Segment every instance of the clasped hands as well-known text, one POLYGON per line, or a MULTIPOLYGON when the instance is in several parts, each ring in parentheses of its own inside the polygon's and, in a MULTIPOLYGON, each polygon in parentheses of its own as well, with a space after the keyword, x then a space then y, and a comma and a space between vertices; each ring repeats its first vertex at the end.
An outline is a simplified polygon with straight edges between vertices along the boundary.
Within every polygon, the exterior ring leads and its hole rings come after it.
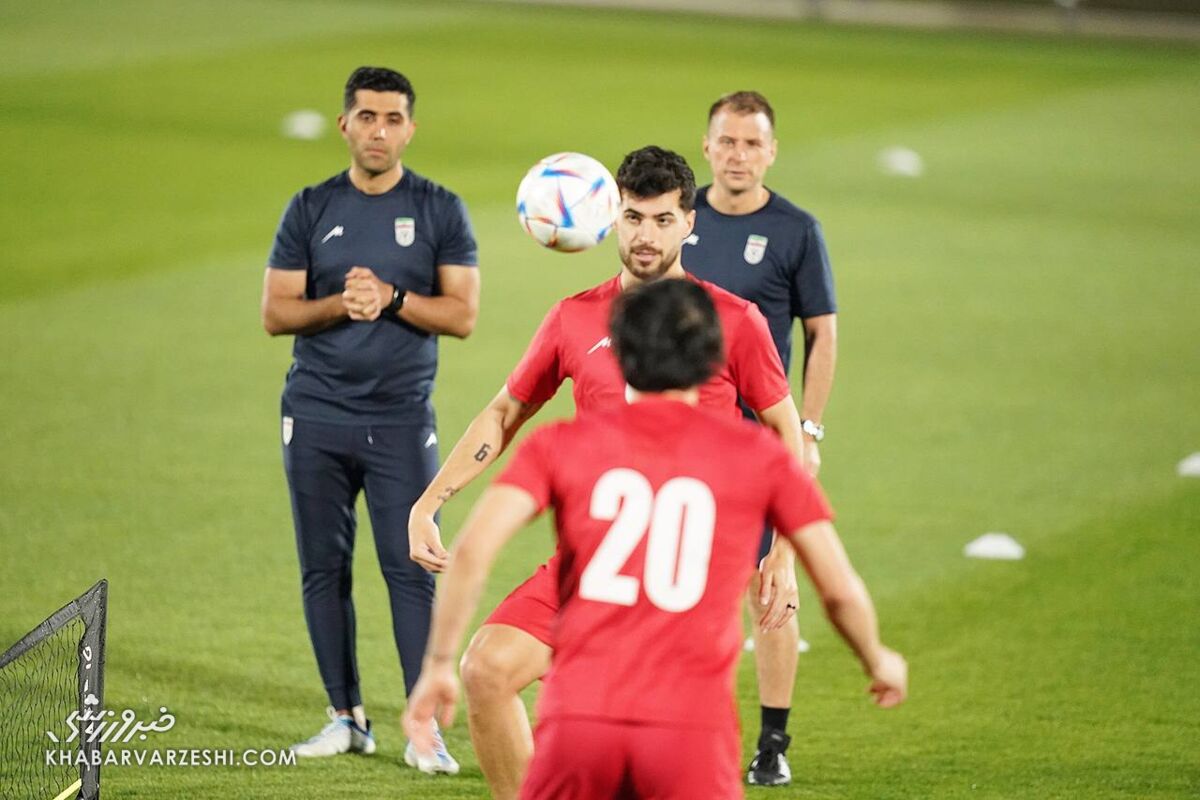
POLYGON ((392 301, 394 287, 378 278, 371 269, 361 266, 354 266, 347 272, 342 297, 342 303, 350 319, 356 321, 373 321, 379 318, 382 312, 392 301))

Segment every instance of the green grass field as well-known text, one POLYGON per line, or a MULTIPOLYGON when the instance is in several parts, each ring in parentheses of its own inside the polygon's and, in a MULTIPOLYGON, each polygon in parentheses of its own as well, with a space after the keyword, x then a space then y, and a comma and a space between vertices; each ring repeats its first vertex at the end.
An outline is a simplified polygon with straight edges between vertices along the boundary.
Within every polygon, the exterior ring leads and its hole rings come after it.
MULTIPOLYGON (((800 620, 814 650, 802 657, 793 722, 793 787, 750 797, 847 798, 1132 798, 1200 794, 1200 572, 1200 481, 1176 477, 1175 463, 1200 447, 1200 149, 1200 59, 1195 48, 1064 39, 918 33, 686 17, 426 3, 253 1, 224 7, 191 0, 168 4, 56 2, 0 8, 0 198, 4 251, 0 280, 0 642, 4 647, 102 575, 111 580, 107 705, 153 718, 165 704, 179 721, 154 747, 280 748, 317 730, 325 702, 302 621, 296 560, 279 450, 278 399, 291 342, 265 336, 257 318, 263 263, 282 207, 295 190, 345 168, 340 138, 300 143, 279 136, 282 115, 301 107, 336 114, 342 82, 355 65, 378 62, 404 70, 416 84, 419 129, 405 163, 458 191, 470 206, 480 242, 485 295, 478 329, 467 342, 444 341, 437 399, 444 448, 500 385, 549 304, 616 271, 614 244, 574 257, 539 251, 515 225, 512 196, 523 170, 550 151, 581 149, 615 166, 624 152, 651 142, 681 150, 706 177, 699 150, 707 105, 724 91, 756 87, 777 107, 781 155, 767 182, 821 217, 832 250, 841 306, 841 349, 822 474, 849 549, 879 604, 885 638, 911 659, 911 702, 888 714, 867 705, 863 679, 807 594, 800 620), (1029 551, 1020 563, 967 561, 962 545, 989 529, 1011 532, 1029 551), (907 145, 925 157, 924 178, 887 177, 875 165, 879 149, 907 145)), ((402 766, 402 688, 383 590, 363 513, 356 584, 364 691, 381 740, 381 753, 271 769, 105 768, 105 798, 486 797, 461 718, 447 738, 465 767, 459 779, 430 779, 402 766)), ((551 549, 544 522, 507 551, 485 598, 488 609, 551 549)), ((745 656, 739 682, 747 748, 758 728, 752 659, 745 656)), ((475 486, 446 508, 445 527, 453 532, 478 493, 475 486)), ((542 413, 543 420, 571 413, 566 396, 542 413)))

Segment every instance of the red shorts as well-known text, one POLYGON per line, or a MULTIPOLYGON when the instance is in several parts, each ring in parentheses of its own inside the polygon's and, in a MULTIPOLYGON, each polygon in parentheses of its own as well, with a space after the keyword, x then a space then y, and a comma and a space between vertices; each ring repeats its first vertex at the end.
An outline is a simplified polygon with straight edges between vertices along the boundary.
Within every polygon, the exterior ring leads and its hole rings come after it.
POLYGON ((483 623, 486 624, 504 624, 523 630, 548 646, 552 646, 551 632, 559 607, 557 580, 557 557, 553 557, 549 562, 540 566, 533 575, 509 594, 483 623))
POLYGON ((740 764, 740 745, 737 730, 707 730, 589 718, 553 718, 538 725, 535 734, 534 756, 519 796, 522 800, 602 800, 649 798, 656 800, 737 800, 743 797, 740 764))

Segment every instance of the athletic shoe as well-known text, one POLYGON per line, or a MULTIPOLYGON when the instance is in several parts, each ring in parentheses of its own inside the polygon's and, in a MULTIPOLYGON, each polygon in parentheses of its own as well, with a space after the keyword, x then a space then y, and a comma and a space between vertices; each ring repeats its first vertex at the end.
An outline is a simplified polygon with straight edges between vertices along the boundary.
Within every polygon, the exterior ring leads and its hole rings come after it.
POLYGON ((748 767, 747 782, 752 785, 767 786, 780 786, 789 784, 791 780, 790 768, 784 754, 792 738, 782 731, 766 729, 761 733, 758 743, 758 752, 748 767))
POLYGON ((434 754, 430 756, 419 753, 410 740, 405 751, 405 763, 409 766, 417 768, 421 772, 428 774, 443 773, 451 775, 458 774, 460 767, 458 763, 449 753, 435 721, 434 726, 434 754))
POLYGON ((374 737, 370 720, 366 720, 366 729, 360 727, 351 719, 350 726, 351 736, 350 751, 364 755, 370 755, 376 752, 376 741, 374 737))
POLYGON ((331 721, 315 735, 306 741, 293 745, 289 748, 299 757, 324 757, 353 752, 369 755, 375 752, 376 744, 368 722, 366 730, 357 726, 351 716, 339 716, 333 708, 329 707, 326 712, 331 721))

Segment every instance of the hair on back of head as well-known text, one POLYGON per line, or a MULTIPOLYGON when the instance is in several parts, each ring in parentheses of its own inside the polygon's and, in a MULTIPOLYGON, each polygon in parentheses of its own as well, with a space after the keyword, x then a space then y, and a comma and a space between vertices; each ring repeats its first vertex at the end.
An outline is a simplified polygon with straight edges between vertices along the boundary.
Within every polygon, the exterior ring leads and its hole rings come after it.
POLYGON ((723 336, 717 312, 709 293, 695 282, 685 279, 663 279, 624 292, 614 304, 610 324, 614 352, 626 382, 636 390, 646 392, 686 389, 703 384, 716 372, 723 360, 723 336))

